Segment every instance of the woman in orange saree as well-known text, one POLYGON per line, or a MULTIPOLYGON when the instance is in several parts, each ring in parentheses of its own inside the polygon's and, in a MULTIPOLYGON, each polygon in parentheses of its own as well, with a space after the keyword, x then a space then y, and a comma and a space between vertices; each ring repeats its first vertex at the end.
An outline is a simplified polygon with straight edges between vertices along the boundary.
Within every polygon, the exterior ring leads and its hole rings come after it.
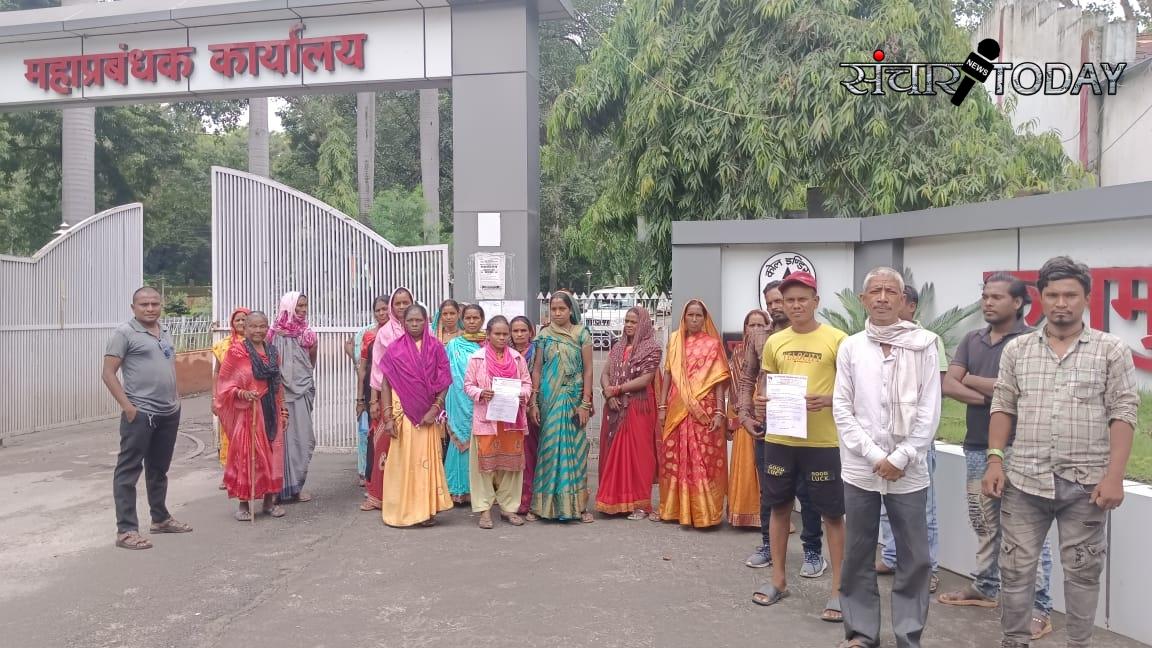
MULTIPOLYGON (((760 494, 755 452, 755 440, 743 428, 734 408, 729 406, 728 434, 732 441, 732 451, 729 478, 728 503, 728 521, 730 526, 760 528, 760 494)), ((749 312, 744 320, 742 341, 733 348, 731 354, 731 370, 733 378, 741 375, 744 361, 745 345, 751 332, 768 328, 772 320, 767 312, 757 309, 749 312)))
POLYGON ((677 520, 683 525, 705 528, 718 525, 722 521, 727 484, 727 466, 726 417, 724 411, 725 391, 730 379, 730 371, 724 355, 722 340, 703 302, 693 298, 685 306, 678 329, 669 340, 658 418, 662 433, 660 452, 660 502, 658 520, 677 520))
POLYGON ((258 310, 248 314, 244 340, 231 346, 220 370, 214 394, 214 405, 230 438, 230 450, 225 468, 224 483, 229 496, 241 501, 235 516, 238 521, 250 521, 253 515, 248 502, 256 497, 263 497, 263 512, 273 517, 282 517, 285 511, 276 502, 276 495, 281 491, 284 474, 284 440, 288 411, 285 406, 279 356, 275 347, 265 342, 269 325, 267 316, 258 310))

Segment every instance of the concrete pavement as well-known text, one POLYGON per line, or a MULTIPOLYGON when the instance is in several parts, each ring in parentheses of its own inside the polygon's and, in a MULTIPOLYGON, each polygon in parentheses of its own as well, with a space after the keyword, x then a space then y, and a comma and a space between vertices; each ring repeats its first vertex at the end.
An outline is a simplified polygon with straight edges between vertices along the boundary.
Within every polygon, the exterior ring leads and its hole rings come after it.
MULTIPOLYGON (((816 618, 828 593, 829 579, 791 579, 792 597, 771 610, 751 604, 750 594, 769 574, 742 566, 743 559, 758 543, 757 533, 730 529, 699 531, 645 521, 600 518, 593 525, 537 523, 515 528, 497 521, 494 531, 479 531, 472 512, 459 508, 441 515, 437 527, 403 530, 386 528, 377 514, 361 513, 352 455, 318 454, 308 482, 316 500, 288 506, 287 517, 240 524, 230 517, 234 507, 217 488, 221 472, 214 457, 207 399, 186 400, 182 433, 171 475, 170 508, 176 517, 195 526, 193 534, 152 537, 156 548, 136 553, 115 548, 110 479, 118 442, 114 421, 11 438, 0 453, 0 646, 18 648, 294 648, 454 646, 628 647, 725 646, 823 648, 837 644, 843 629, 816 618), (208 448, 197 455, 197 440, 208 448)), ((998 643, 997 612, 932 605, 925 646, 988 648, 998 643)), ((1097 647, 1116 648, 1142 645, 1097 630, 1097 647)), ((789 572, 794 575, 800 564, 799 539, 792 537, 789 572)), ((1037 646, 1064 646, 1059 615, 1056 633, 1037 646)), ((957 586, 963 579, 945 574, 942 590, 957 586)), ((147 509, 141 482, 139 510, 147 522, 147 509)))

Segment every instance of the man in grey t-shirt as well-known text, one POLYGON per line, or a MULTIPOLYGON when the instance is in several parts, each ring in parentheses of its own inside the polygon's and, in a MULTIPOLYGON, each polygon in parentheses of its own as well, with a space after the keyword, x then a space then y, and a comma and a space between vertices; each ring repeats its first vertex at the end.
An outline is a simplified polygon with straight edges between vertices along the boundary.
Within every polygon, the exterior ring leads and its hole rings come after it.
POLYGON ((158 323, 162 310, 161 295, 152 287, 143 287, 134 292, 132 307, 134 318, 116 329, 107 344, 102 373, 103 382, 123 411, 120 422, 120 450, 114 474, 113 492, 117 521, 116 546, 136 550, 152 548, 151 542, 140 535, 136 510, 136 484, 144 471, 152 522, 151 533, 184 533, 192 531, 192 527, 173 519, 166 508, 167 474, 173 454, 180 418, 180 405, 175 376, 175 349, 168 331, 158 323), (116 376, 119 370, 122 381, 116 376))

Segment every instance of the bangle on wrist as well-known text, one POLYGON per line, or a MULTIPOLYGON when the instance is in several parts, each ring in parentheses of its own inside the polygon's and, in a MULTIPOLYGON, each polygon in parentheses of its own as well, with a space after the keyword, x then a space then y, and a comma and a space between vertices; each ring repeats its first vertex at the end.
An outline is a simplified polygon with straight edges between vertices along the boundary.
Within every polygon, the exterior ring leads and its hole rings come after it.
POLYGON ((1000 449, 990 448, 986 449, 986 459, 990 460, 994 457, 999 458, 1002 463, 1006 460, 1004 451, 1000 449))

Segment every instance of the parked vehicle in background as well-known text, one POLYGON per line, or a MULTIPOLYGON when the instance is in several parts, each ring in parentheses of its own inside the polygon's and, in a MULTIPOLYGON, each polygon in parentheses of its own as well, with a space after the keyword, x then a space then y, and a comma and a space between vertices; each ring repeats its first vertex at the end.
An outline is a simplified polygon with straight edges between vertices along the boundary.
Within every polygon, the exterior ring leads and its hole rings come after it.
POLYGON ((590 304, 585 319, 596 349, 607 349, 622 336, 624 320, 628 310, 639 303, 640 295, 636 286, 627 286, 623 287, 609 287, 593 291, 590 295, 590 304))

